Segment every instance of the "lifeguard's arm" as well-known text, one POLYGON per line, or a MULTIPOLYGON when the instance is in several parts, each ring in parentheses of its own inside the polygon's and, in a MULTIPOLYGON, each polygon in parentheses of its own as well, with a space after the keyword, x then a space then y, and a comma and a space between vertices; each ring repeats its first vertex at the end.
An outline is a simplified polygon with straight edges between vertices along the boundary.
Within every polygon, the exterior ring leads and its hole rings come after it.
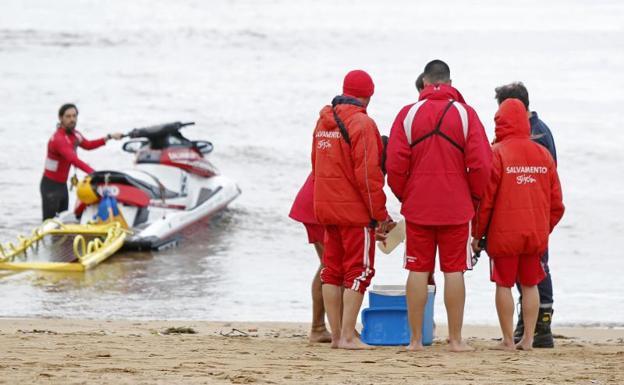
POLYGON ((493 158, 493 166, 483 195, 478 206, 477 211, 473 220, 472 229, 472 237, 479 240, 485 236, 491 217, 499 186, 501 181, 502 169, 502 162, 498 153, 494 153, 493 158))
POLYGON ((54 142, 55 148, 62 157, 76 167, 89 174, 96 171, 86 163, 79 159, 73 147, 65 140, 59 136, 54 142))
POLYGON ((381 139, 377 128, 374 122, 369 117, 354 117, 352 124, 353 129, 349 130, 349 134, 351 139, 351 152, 354 168, 354 173, 357 186, 361 196, 368 210, 371 218, 379 222, 383 222, 389 217, 385 206, 386 202, 386 197, 383 191, 384 181, 384 176, 381 169, 381 139))
POLYGON ((410 171, 411 153, 411 149, 406 136, 403 125, 403 120, 406 114, 402 109, 396 117, 391 129, 386 152, 386 168, 389 186, 399 201, 403 201, 406 186, 410 171))
POLYGON ((553 159, 553 163, 550 167, 551 183, 551 198, 550 221, 550 230, 551 232, 563 216, 565 209, 562 199, 562 192, 560 182, 558 175, 556 166, 553 159))
POLYGON ((76 131, 76 135, 78 138, 80 147, 87 150, 92 150, 100 147, 105 145, 107 140, 107 138, 105 137, 94 140, 89 140, 83 137, 81 133, 77 132, 76 131))
POLYGON ((468 179, 470 191, 475 207, 476 208, 482 198, 490 180, 490 175, 492 168, 492 150, 483 126, 473 108, 467 107, 468 113, 468 132, 464 149, 464 161, 468 174, 468 179))

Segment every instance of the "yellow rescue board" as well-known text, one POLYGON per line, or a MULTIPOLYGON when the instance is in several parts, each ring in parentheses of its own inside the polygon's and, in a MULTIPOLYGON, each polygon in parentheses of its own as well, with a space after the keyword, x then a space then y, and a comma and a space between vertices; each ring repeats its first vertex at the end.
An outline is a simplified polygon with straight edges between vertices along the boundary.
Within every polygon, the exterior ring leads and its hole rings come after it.
POLYGON ((0 269, 11 270, 81 271, 85 271, 96 266, 119 250, 123 245, 128 232, 117 222, 98 224, 66 224, 53 220, 48 220, 33 231, 30 237, 18 236, 17 244, 9 243, 0 246, 0 269))

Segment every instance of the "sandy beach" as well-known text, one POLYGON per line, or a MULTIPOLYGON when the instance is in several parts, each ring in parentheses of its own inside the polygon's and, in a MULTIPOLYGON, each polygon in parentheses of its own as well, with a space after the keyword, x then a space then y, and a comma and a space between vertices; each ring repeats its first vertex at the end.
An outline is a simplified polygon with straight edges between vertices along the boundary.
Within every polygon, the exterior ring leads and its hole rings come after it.
POLYGON ((162 321, 118 321, 39 319, 1 319, 0 324, 0 384, 226 384, 230 383, 303 384, 510 384, 624 384, 624 329, 555 328, 557 348, 522 352, 505 353, 489 350, 498 334, 498 328, 486 326, 467 326, 464 333, 478 350, 474 353, 456 354, 447 352, 443 343, 445 326, 441 325, 434 345, 421 353, 406 353, 399 347, 386 347, 364 352, 332 350, 325 344, 309 344, 306 335, 308 325, 293 323, 250 323, 162 321), (170 327, 187 333, 167 333, 170 327))

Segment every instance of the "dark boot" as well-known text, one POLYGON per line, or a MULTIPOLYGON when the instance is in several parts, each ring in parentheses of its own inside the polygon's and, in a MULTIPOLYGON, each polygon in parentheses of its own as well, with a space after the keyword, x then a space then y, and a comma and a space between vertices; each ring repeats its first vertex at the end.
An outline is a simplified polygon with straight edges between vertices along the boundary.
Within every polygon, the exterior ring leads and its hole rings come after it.
POLYGON ((520 303, 518 303, 517 310, 518 308, 517 314, 518 312, 518 319, 514 332, 513 336, 514 338, 514 343, 518 343, 522 338, 524 333, 524 326, 522 314, 522 308, 520 303))
POLYGON ((554 348, 554 341, 553 336, 551 330, 551 325, 553 310, 552 308, 540 308, 537 321, 533 345, 534 348, 554 348))

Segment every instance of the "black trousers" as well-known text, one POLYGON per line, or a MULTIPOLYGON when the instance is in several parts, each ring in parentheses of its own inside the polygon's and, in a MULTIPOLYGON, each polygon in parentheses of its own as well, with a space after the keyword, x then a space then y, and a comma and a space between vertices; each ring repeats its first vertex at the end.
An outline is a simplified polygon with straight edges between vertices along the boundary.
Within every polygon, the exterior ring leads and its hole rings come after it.
POLYGON ((68 209, 68 193, 67 184, 54 181, 44 176, 41 181, 40 186, 40 190, 42 198, 42 206, 43 220, 56 217, 55 216, 59 213, 68 209))

